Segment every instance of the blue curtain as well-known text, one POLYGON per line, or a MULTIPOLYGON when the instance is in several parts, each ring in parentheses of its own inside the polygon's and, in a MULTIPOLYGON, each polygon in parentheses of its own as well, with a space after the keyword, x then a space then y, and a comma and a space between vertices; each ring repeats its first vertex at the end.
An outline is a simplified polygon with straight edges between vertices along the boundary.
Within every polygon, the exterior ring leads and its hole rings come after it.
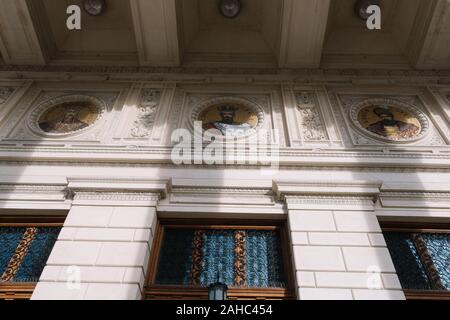
POLYGON ((202 272, 200 278, 201 285, 205 286, 214 283, 218 280, 230 286, 234 285, 235 274, 234 271, 235 251, 234 253, 235 244, 234 231, 228 230, 209 230, 205 232, 204 257, 202 272))
POLYGON ((422 236, 426 244, 428 251, 432 257, 433 263, 437 270, 441 280, 446 290, 450 290, 450 234, 423 234, 422 236))
MULTIPOLYGON (((246 286, 255 288, 284 287, 284 278, 279 233, 274 231, 253 231, 249 230, 246 234, 245 244, 246 286)), ((201 232, 202 245, 200 249, 201 257, 199 264, 199 284, 204 287, 208 286, 218 280, 230 286, 235 286, 235 262, 236 258, 235 251, 236 242, 235 235, 236 230, 205 230, 201 232)), ((195 230, 181 229, 165 229, 157 271, 156 284, 165 285, 193 285, 193 280, 192 274, 195 230)))
MULTIPOLYGON (((11 282, 37 282, 43 270, 61 229, 62 228, 50 227, 48 228, 39 228, 27 251, 25 256, 20 264, 17 272, 11 282)), ((22 239, 26 229, 21 227, 0 227, 0 277, 4 272, 8 265, 22 239)))
POLYGON ((58 237, 61 228, 38 228, 38 232, 30 246, 26 255, 15 277, 15 281, 20 282, 37 282, 45 266, 52 249, 58 237))
POLYGON ((277 232, 269 231, 247 231, 246 248, 246 256, 247 266, 246 270, 247 286, 250 287, 260 288, 275 287, 282 287, 284 282, 283 279, 281 249, 277 232))
POLYGON ((25 228, 0 227, 0 277, 1 277, 8 265, 16 249, 20 242, 25 231, 25 228))

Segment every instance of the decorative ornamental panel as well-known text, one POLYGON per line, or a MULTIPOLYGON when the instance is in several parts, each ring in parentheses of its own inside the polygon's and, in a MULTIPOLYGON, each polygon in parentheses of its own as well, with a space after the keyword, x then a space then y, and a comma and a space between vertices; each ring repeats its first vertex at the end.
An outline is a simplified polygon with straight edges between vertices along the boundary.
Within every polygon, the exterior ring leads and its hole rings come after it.
POLYGON ((131 129, 131 136, 135 138, 146 138, 150 137, 153 130, 154 125, 158 108, 160 104, 161 96, 161 91, 152 89, 145 89, 142 94, 141 100, 138 107, 138 112, 136 120, 135 120, 131 129))
POLYGON ((296 93, 295 96, 297 107, 299 111, 300 115, 299 123, 300 123, 303 140, 307 142, 322 141, 328 140, 328 137, 325 125, 320 111, 315 100, 314 93, 306 92, 296 93))
POLYGON ((33 282, 37 282, 45 266, 47 260, 60 232, 61 228, 50 227, 40 228, 28 227, 30 228, 20 227, 0 227, 0 283, 6 283, 10 282, 14 283, 33 282))
POLYGON ((285 288, 285 282, 281 252, 280 238, 278 231, 250 230, 215 230, 165 229, 164 236, 160 254, 156 277, 156 285, 191 285, 205 287, 217 281, 221 281, 231 287, 266 288, 285 288))
POLYGON ((0 105, 4 104, 7 101, 14 91, 14 88, 6 87, 0 87, 0 105))

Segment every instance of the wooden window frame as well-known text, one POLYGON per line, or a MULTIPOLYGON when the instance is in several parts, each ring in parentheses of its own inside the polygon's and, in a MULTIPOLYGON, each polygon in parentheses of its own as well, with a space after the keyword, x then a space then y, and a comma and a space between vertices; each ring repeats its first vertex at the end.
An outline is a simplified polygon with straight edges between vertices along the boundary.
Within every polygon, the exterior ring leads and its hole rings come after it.
POLYGON ((169 285, 159 285, 155 284, 157 271, 164 234, 164 230, 168 228, 174 229, 199 229, 206 230, 210 229, 229 230, 279 230, 282 253, 283 265, 286 278, 286 288, 236 288, 230 287, 228 290, 228 300, 288 300, 295 299, 295 280, 293 274, 292 255, 289 243, 289 237, 285 221, 257 221, 249 220, 234 222, 227 220, 195 220, 195 221, 183 219, 162 219, 157 222, 155 237, 154 238, 146 282, 143 295, 145 300, 208 300, 208 289, 203 287, 195 286, 169 285))
MULTIPOLYGON (((386 222, 381 221, 380 224, 383 232, 389 232, 410 233, 410 234, 417 233, 419 234, 424 233, 431 233, 450 234, 450 223, 434 223, 412 222, 386 222)), ((421 290, 403 289, 404 293, 407 300, 450 300, 450 291, 426 290, 421 290)))
MULTIPOLYGON (((62 227, 67 215, 5 215, 0 214, 0 227, 35 227, 39 228, 50 227, 62 227)), ((0 282, 0 300, 30 300, 37 284, 34 282, 20 283, 4 283, 0 282)))

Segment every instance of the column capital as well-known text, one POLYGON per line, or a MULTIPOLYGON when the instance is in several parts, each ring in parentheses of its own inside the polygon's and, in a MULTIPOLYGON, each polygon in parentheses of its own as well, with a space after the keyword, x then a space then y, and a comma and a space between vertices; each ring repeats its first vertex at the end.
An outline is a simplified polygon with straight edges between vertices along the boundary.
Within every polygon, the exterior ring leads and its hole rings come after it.
POLYGON ((329 210, 334 209, 344 210, 349 209, 368 210, 373 210, 374 206, 379 194, 382 183, 378 181, 284 181, 273 181, 273 191, 279 201, 285 201, 289 210, 308 209, 325 209, 329 210))
POLYGON ((165 198, 170 187, 170 180, 154 179, 132 178, 101 178, 71 177, 68 178, 67 193, 73 200, 73 204, 78 205, 99 205, 138 206, 156 206, 160 199, 165 198))

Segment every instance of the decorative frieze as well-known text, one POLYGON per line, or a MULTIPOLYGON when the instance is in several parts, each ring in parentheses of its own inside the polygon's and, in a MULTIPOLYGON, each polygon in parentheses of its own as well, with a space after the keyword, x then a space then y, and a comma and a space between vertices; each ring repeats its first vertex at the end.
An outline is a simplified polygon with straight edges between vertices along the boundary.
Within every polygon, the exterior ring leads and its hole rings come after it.
POLYGON ((138 111, 137 118, 134 122, 131 131, 131 136, 135 138, 147 138, 151 135, 154 125, 158 108, 160 104, 161 96, 161 91, 152 89, 145 89, 142 94, 141 100, 138 107, 138 111))

